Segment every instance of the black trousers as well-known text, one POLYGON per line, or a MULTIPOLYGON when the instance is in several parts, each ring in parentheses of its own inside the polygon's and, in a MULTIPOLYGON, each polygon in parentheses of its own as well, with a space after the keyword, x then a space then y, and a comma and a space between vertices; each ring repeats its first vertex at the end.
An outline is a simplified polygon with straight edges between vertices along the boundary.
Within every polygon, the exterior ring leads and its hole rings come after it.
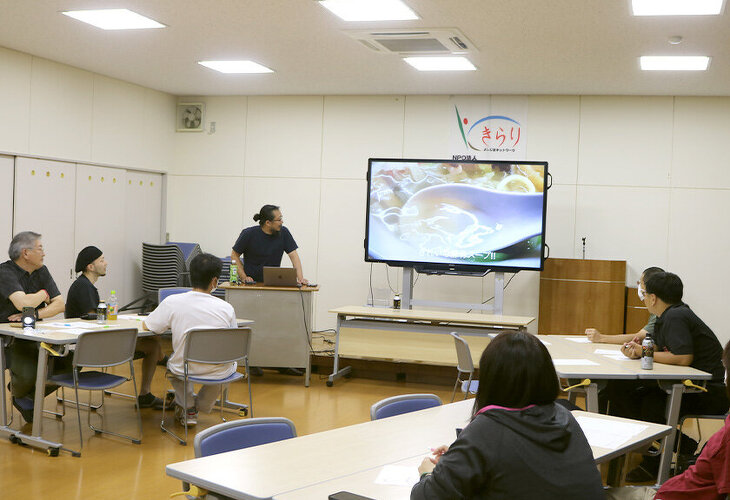
MULTIPOLYGON (((653 380, 611 380, 599 396, 599 402, 603 413, 608 402, 608 413, 611 415, 657 423, 666 423, 666 406, 669 395, 653 380)), ((717 415, 727 413, 729 403, 724 383, 707 383, 708 393, 683 394, 680 409, 680 417, 689 414, 710 414, 717 415)))
MULTIPOLYGON (((38 359, 39 343, 34 341, 15 339, 6 350, 11 377, 12 396, 17 398, 24 397, 34 398, 38 359)), ((70 373, 72 369, 72 356, 57 358, 49 355, 48 366, 48 374, 70 373)), ((45 395, 51 394, 57 387, 53 385, 46 385, 45 395)))

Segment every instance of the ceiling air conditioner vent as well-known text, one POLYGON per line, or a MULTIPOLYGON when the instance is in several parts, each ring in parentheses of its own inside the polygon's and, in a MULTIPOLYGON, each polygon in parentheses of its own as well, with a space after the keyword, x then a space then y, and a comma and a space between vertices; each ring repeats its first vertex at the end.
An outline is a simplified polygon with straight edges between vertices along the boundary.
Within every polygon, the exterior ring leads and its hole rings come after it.
POLYGON ((456 54, 463 55, 477 51, 471 41, 457 29, 450 29, 440 28, 438 29, 426 29, 417 31, 407 30, 381 30, 377 31, 365 30, 350 30, 344 31, 347 35, 357 40, 367 47, 378 52, 398 54, 402 56, 425 55, 443 55, 456 54))

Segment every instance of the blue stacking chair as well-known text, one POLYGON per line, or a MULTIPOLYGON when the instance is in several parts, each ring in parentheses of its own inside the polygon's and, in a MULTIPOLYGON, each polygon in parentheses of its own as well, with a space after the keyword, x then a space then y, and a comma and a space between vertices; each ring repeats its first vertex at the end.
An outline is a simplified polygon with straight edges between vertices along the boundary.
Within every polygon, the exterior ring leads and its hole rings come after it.
MULTIPOLYGON (((205 385, 221 384, 220 409, 221 420, 225 421, 223 414, 224 388, 226 384, 242 379, 243 375, 237 371, 224 379, 215 379, 195 377, 189 374, 189 363, 216 364, 223 364, 244 359, 246 373, 250 373, 248 363, 248 358, 251 342, 251 328, 214 328, 212 329, 195 329, 188 332, 186 339, 183 353, 184 365, 184 375, 178 375, 167 370, 167 377, 180 379, 187 383, 195 383, 205 385)), ((184 425, 185 434, 184 439, 165 426, 165 420, 167 400, 165 400, 160 428, 165 432, 175 437, 181 445, 187 445, 188 431, 187 418, 184 425)), ((250 377, 247 376, 249 396, 249 414, 253 416, 252 394, 250 377)), ((183 395, 183 407, 187 409, 187 390, 183 395)))
MULTIPOLYGON (((106 368, 120 365, 125 363, 129 364, 130 376, 134 390, 134 398, 138 424, 138 438, 91 426, 89 411, 87 421, 89 426, 96 434, 105 433, 128 439, 135 444, 141 444, 142 430, 140 411, 136 404, 137 396, 136 381, 134 372, 133 359, 138 332, 135 327, 125 329, 100 330, 83 333, 79 335, 73 358, 73 369, 71 373, 61 374, 50 377, 49 381, 62 387, 74 388, 75 393, 80 443, 82 449, 83 443, 79 398, 79 389, 90 391, 89 402, 91 397, 91 391, 97 390, 101 391, 118 386, 128 381, 127 377, 94 370, 82 372, 82 368, 106 368)), ((81 451, 73 452, 74 456, 81 456, 81 451)))
POLYGON ((237 420, 223 423, 213 426, 198 433, 194 440, 194 447, 195 457, 202 457, 250 447, 297 437, 295 426, 291 420, 281 417, 266 417, 237 420))
POLYGON ((172 295, 183 293, 193 290, 189 287, 170 287, 168 288, 160 288, 158 291, 158 304, 162 302, 166 298, 172 295))
POLYGON ((371 420, 376 420, 402 414, 442 405, 442 401, 437 395, 431 394, 408 394, 391 397, 384 399, 372 405, 370 410, 371 420))

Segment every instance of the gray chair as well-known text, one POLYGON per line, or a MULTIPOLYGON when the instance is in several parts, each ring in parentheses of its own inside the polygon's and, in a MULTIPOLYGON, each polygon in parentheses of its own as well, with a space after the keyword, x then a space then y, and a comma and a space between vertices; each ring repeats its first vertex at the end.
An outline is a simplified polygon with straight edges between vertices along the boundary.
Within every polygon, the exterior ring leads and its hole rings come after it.
MULTIPOLYGON (((79 336, 73 358, 73 369, 71 373, 60 374, 50 377, 48 381, 63 387, 74 388, 76 403, 80 442, 80 447, 83 448, 83 442, 79 398, 79 389, 89 390, 89 403, 91 399, 91 391, 96 390, 102 391, 122 384, 128 381, 127 377, 95 370, 82 372, 82 368, 106 368, 120 365, 125 363, 129 364, 130 377, 134 389, 136 402, 137 393, 133 362, 135 347, 138 333, 135 327, 126 329, 100 330, 83 333, 79 336)), ((139 438, 137 438, 95 427, 90 422, 90 412, 87 412, 87 422, 89 426, 96 434, 105 433, 131 440, 135 444, 141 444, 142 431, 140 411, 135 403, 138 425, 139 438)), ((72 452, 76 456, 80 456, 81 452, 72 452)))
POLYGON ((454 332, 449 333, 454 339, 457 355, 457 376, 452 394, 451 402, 454 402, 457 386, 461 384, 464 395, 464 399, 468 398, 469 393, 476 394, 478 387, 478 381, 472 380, 475 370, 472 357, 468 343, 464 339, 454 332), (464 374, 469 376, 466 378, 461 378, 464 374))
MULTIPOLYGON (((223 403, 226 399, 225 394, 227 384, 243 378, 242 374, 236 371, 228 377, 221 379, 214 379, 197 377, 189 374, 189 363, 216 364, 229 363, 243 359, 245 364, 245 371, 249 374, 248 358, 251 342, 251 328, 224 328, 222 329, 199 329, 189 331, 186 338, 183 356, 184 375, 176 375, 168 370, 167 375, 168 379, 176 378, 184 381, 186 385, 190 383, 206 385, 221 384, 220 409, 221 420, 225 421, 223 414, 223 403)), ((187 419, 184 423, 185 434, 184 439, 165 427, 166 401, 164 402, 161 429, 178 439, 181 445, 187 445, 188 433, 187 419)), ((252 394, 250 377, 247 376, 249 396, 249 415, 253 416, 252 394)), ((187 390, 183 394, 183 407, 187 409, 187 390)))
POLYGON ((371 420, 376 420, 402 414, 442 405, 442 401, 437 395, 431 394, 408 394, 406 395, 400 395, 384 399, 372 405, 370 412, 371 420))

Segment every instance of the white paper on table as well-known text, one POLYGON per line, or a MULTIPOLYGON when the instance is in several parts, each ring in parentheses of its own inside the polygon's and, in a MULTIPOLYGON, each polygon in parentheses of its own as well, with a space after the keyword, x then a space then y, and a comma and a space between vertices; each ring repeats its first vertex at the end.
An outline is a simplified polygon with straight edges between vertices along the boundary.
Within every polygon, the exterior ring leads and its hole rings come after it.
POLYGON ((610 355, 612 356, 617 354, 621 354, 620 351, 613 349, 604 349, 598 348, 600 349, 595 349, 594 352, 595 354, 610 355))
POLYGON ((610 355, 602 355, 605 357, 613 360, 620 361, 631 361, 631 359, 620 353, 616 354, 610 355))
POLYGON ((74 335, 80 335, 80 334, 92 331, 94 331, 90 329, 74 328, 67 328, 62 331, 63 334, 74 335))
POLYGON ((608 449, 613 449, 618 448, 635 436, 646 430, 648 426, 643 424, 614 421, 606 419, 596 418, 585 416, 577 416, 576 419, 584 433, 590 445, 608 449))
POLYGON ((406 466, 386 465, 380 471, 375 481, 376 484, 403 486, 412 486, 419 481, 419 476, 417 468, 412 466, 410 467, 406 466))
POLYGON ((73 322, 59 322, 45 323, 45 326, 49 327, 66 329, 81 328, 87 328, 89 324, 82 322, 77 321, 73 322))
POLYGON ((134 320, 141 321, 145 318, 144 317, 139 315, 133 314, 119 314, 117 318, 121 320, 134 320))
POLYGON ((575 366, 599 366, 599 363, 586 359, 553 359, 554 365, 575 366))
POLYGON ((565 339, 567 340, 578 343, 590 343, 591 341, 586 337, 573 337, 565 339))

